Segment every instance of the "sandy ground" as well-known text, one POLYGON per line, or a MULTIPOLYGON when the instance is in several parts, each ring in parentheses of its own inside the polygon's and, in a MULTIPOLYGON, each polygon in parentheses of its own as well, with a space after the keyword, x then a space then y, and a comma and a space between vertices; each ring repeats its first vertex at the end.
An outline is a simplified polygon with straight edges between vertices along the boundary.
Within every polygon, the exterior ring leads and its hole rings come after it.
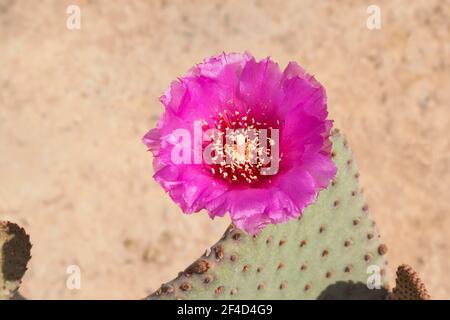
POLYGON ((250 51, 259 58, 270 55, 283 66, 290 60, 297 61, 318 78, 327 89, 331 119, 346 134, 358 161, 365 193, 384 240, 388 245, 391 268, 405 261, 417 269, 434 298, 450 298, 450 281, 446 273, 450 270, 449 226, 450 100, 450 2, 437 0, 409 1, 378 1, 382 15, 382 30, 368 30, 366 7, 374 1, 130 1, 0 1, 0 218, 18 222, 28 229, 33 242, 33 257, 21 290, 27 298, 116 298, 135 299, 143 297, 172 277, 219 237, 228 223, 227 219, 209 221, 204 213, 185 217, 152 179, 151 157, 139 140, 163 110, 157 99, 171 80, 205 57, 225 51, 250 51), (81 7, 81 30, 68 30, 66 8, 71 3, 81 7), (68 265, 78 265, 81 270, 81 290, 69 290, 66 285, 68 265))

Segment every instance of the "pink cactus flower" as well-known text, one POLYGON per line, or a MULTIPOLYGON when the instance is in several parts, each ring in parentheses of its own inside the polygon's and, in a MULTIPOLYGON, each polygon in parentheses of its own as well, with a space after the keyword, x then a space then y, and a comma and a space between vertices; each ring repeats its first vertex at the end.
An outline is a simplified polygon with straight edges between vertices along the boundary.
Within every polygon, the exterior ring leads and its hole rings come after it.
POLYGON ((332 121, 327 119, 327 103, 325 91, 321 84, 294 62, 290 62, 283 71, 269 57, 258 62, 248 53, 231 53, 212 57, 193 67, 187 75, 173 82, 161 98, 165 110, 155 129, 150 130, 143 138, 143 142, 153 154, 154 178, 180 207, 184 213, 195 213, 205 208, 211 218, 224 215, 228 212, 235 225, 253 235, 269 224, 282 223, 299 217, 307 206, 315 202, 319 192, 327 187, 336 174, 336 168, 331 159, 331 142, 329 138, 332 121))

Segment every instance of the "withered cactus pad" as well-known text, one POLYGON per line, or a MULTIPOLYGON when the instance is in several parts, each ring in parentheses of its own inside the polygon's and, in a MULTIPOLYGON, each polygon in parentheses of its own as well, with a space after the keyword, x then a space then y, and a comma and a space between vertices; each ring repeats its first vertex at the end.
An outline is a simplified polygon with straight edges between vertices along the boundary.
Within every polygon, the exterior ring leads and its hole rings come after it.
POLYGON ((22 277, 27 269, 27 264, 31 256, 30 257, 31 244, 25 230, 14 223, 6 221, 0 221, 0 300, 11 299, 17 291, 21 282, 22 277))
POLYGON ((397 276, 396 281, 396 286, 393 290, 388 297, 389 300, 430 300, 431 298, 424 284, 421 280, 418 275, 409 265, 404 264, 399 266, 396 273, 397 276))

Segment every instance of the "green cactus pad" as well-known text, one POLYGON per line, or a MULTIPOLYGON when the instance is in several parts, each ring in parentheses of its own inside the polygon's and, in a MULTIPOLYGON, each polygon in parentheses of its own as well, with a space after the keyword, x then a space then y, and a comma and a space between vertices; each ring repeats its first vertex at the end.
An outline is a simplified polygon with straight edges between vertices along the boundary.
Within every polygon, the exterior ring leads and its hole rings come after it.
POLYGON ((0 300, 11 299, 16 292, 21 282, 22 277, 27 269, 26 267, 30 257, 31 243, 30 245, 29 236, 25 233, 24 229, 13 223, 9 222, 0 221, 0 300))
POLYGON ((358 182, 358 172, 345 139, 336 130, 333 134, 333 159, 338 168, 336 178, 328 188, 320 192, 317 202, 306 209, 301 219, 282 224, 269 226, 253 237, 231 225, 220 240, 209 250, 176 278, 168 283, 162 285, 149 299, 384 299, 387 293, 386 262, 384 256, 387 247, 380 243, 379 236, 374 223, 371 219, 358 182), (366 284, 377 277, 372 274, 375 270, 382 287, 378 289, 369 290, 366 284))

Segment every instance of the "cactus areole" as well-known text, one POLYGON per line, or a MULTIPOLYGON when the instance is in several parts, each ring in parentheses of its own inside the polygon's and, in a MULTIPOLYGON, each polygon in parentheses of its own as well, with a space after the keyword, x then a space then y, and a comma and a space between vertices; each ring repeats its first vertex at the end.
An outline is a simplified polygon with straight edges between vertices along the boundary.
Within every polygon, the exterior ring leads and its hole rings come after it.
POLYGON ((180 207, 184 213, 191 213, 206 209, 210 217, 223 216, 228 212, 235 225, 251 234, 255 234, 269 224, 281 223, 300 216, 306 207, 316 201, 319 192, 330 184, 336 173, 336 168, 331 159, 331 142, 329 138, 332 121, 327 119, 327 104, 325 91, 321 84, 294 62, 290 62, 283 71, 269 57, 257 62, 250 53, 224 54, 207 59, 196 65, 184 76, 173 82, 161 98, 165 110, 156 126, 143 137, 143 142, 153 154, 154 178, 180 207))

